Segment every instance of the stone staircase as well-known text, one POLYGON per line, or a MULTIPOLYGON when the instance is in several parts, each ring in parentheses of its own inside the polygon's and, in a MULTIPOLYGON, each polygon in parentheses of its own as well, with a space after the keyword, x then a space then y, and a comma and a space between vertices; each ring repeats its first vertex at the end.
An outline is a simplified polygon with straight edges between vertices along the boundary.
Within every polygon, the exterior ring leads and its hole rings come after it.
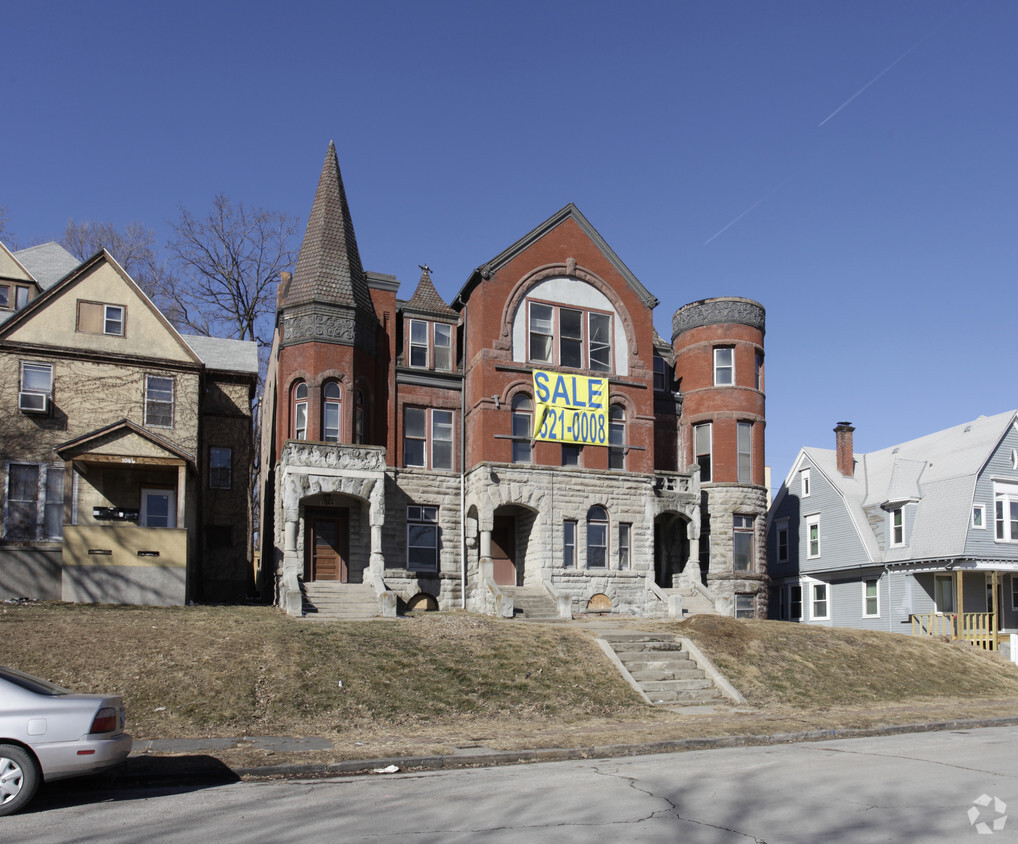
POLYGON ((701 595, 698 591, 690 587, 678 587, 660 590, 667 595, 681 595, 683 609, 682 616, 683 618, 696 614, 719 614, 712 603, 701 595))
POLYGON ((706 704, 718 702, 722 695, 719 690, 673 636, 620 631, 602 634, 601 638, 610 646, 632 680, 653 704, 664 706, 706 704))
POLYGON ((329 621, 366 619, 380 616, 380 605, 373 586, 369 584, 316 581, 301 584, 303 603, 303 618, 310 620, 329 621))
POLYGON ((545 623, 555 623, 565 621, 559 615, 555 602, 542 587, 503 587, 499 588, 506 594, 512 596, 514 605, 514 619, 529 621, 537 621, 545 623))

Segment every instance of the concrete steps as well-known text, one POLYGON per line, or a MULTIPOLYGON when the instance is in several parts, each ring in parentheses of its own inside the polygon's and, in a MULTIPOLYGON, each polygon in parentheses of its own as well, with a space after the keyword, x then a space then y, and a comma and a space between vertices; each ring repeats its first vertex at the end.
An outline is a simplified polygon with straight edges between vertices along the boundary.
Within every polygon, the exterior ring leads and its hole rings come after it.
POLYGON ((358 620, 376 617, 380 614, 380 605, 372 585, 317 581, 302 584, 303 614, 304 619, 323 621, 358 620))
POLYGON ((715 703, 722 697, 721 693, 675 638, 667 635, 658 636, 653 634, 619 632, 602 634, 602 639, 608 643, 630 676, 652 703, 664 705, 715 703))
POLYGON ((697 614, 708 614, 715 615, 719 614, 712 603, 694 589, 686 587, 679 587, 661 590, 666 594, 682 596, 683 618, 697 614))
POLYGON ((514 609, 514 618, 526 621, 539 621, 545 623, 555 623, 565 621, 559 616, 556 604, 542 587, 500 587, 504 593, 513 597, 514 609))

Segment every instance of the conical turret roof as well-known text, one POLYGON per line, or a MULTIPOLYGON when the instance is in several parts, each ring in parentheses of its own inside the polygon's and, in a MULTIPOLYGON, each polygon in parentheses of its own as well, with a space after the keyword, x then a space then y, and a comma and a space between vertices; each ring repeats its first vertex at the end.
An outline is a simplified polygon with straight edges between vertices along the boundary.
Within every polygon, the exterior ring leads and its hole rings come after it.
POLYGON ((334 143, 330 141, 292 280, 286 292, 284 307, 315 301, 321 301, 374 312, 358 249, 334 143))
POLYGON ((404 306, 404 310, 454 319, 458 319, 458 313, 444 302, 434 286, 427 266, 423 266, 420 281, 412 297, 404 306))

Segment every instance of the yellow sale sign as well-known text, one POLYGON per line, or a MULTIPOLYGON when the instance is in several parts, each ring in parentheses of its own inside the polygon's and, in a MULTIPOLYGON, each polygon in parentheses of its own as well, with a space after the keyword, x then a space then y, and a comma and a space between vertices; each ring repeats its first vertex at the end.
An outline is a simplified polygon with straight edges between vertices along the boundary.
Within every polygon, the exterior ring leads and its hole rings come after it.
POLYGON ((608 409, 609 387, 607 378, 586 376, 535 370, 533 376, 536 411, 535 418, 535 440, 602 446, 608 446, 608 409))

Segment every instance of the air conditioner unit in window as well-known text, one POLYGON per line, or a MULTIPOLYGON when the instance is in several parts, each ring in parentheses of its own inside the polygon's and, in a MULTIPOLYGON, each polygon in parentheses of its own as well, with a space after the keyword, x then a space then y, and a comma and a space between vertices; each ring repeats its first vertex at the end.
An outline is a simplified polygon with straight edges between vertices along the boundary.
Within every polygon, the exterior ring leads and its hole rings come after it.
POLYGON ((29 413, 36 413, 45 414, 49 412, 50 406, 50 398, 48 394, 37 392, 19 392, 19 408, 22 412, 29 413))

